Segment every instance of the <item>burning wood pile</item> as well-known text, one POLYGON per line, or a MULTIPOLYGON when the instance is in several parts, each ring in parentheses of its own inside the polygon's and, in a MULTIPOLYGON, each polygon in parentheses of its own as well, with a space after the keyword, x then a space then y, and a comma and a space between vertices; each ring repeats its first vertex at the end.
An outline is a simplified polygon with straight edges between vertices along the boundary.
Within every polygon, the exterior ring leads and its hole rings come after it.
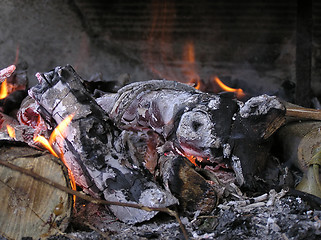
MULTIPOLYGON (((25 199, 23 204, 44 222, 30 228, 37 228, 32 237, 46 237, 56 234, 63 234, 72 218, 81 218, 83 197, 101 216, 111 211, 110 216, 115 216, 119 223, 140 231, 135 225, 156 219, 159 212, 164 212, 176 217, 184 237, 204 238, 219 236, 218 230, 229 225, 226 214, 230 214, 232 223, 238 218, 236 211, 247 213, 258 207, 267 209, 275 204, 281 208, 286 191, 280 189, 291 188, 289 168, 279 163, 270 153, 274 142, 272 136, 286 121, 289 115, 320 120, 320 112, 291 106, 274 96, 263 95, 251 98, 244 102, 237 100, 233 93, 210 94, 200 91, 191 86, 177 82, 164 80, 154 80, 132 83, 113 91, 109 88, 92 90, 93 83, 83 80, 70 65, 56 68, 49 72, 35 75, 40 83, 27 90, 14 91, 1 102, 0 123, 1 157, 2 173, 8 168, 22 173, 14 178, 31 177, 49 188, 42 191, 54 199, 48 206, 45 213, 36 212, 35 203, 25 199), (45 155, 51 169, 66 174, 52 179, 47 171, 35 169, 45 160, 38 160, 45 155), (63 162, 67 169, 64 173, 55 158, 41 151, 44 147, 63 162), (203 223, 219 216, 223 224, 211 222, 218 227, 205 228, 203 223), (68 193, 77 196, 77 211, 71 216, 72 200, 68 193), (35 165, 21 164, 17 161, 23 157, 35 165), (94 208, 93 203, 108 204, 108 209, 98 205, 94 208), (21 143, 27 144, 38 150, 30 149, 21 143), (253 198, 248 198, 244 193, 253 194, 253 198), (270 192, 259 196, 254 193, 270 192), (16 146, 10 154, 11 146, 16 146)), ((307 178, 319 177, 320 154, 313 156, 319 149, 320 137, 316 136, 303 146, 314 146, 309 150, 312 161, 307 160, 305 166, 307 178)), ((17 228, 3 224, 6 218, 15 211, 24 214, 16 209, 0 215, 1 233, 4 237, 17 238, 31 236, 24 227, 17 228)), ((1 184, 11 190, 5 194, 22 201, 17 185, 12 183, 10 174, 1 173, 1 184)), ((1 71, 0 79, 18 78, 14 65, 1 71)), ((265 230, 277 232, 277 224, 271 220, 265 230)), ((314 192, 318 197, 311 197, 320 208, 319 191, 314 192)), ((43 201, 52 201, 37 190, 43 201)), ((293 130, 287 130, 286 137, 291 136, 293 130)), ((321 124, 314 122, 316 128, 320 129, 321 124)), ((97 230, 97 226, 93 223, 90 227, 97 230)), ((172 219, 168 219, 168 224, 174 224, 172 219)), ((276 215, 271 214, 270 218, 275 219, 276 215)), ((319 178, 315 181, 319 188, 319 178)), ((7 204, 13 206, 8 199, 7 204)))

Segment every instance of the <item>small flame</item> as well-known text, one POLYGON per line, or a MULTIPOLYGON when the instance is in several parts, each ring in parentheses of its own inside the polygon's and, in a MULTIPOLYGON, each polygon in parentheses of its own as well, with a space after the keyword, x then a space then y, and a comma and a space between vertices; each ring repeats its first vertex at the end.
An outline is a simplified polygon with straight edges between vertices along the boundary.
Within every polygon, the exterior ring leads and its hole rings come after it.
POLYGON ((43 136, 37 135, 39 136, 35 136, 33 139, 33 141, 40 143, 53 155, 58 158, 59 158, 59 157, 55 151, 54 149, 53 151, 53 149, 46 138, 43 136))
MULTIPOLYGON (((37 142, 41 143, 51 154, 58 158, 59 158, 58 154, 56 152, 53 148, 52 146, 54 142, 58 140, 56 136, 61 136, 60 141, 65 138, 66 138, 66 130, 68 126, 75 114, 72 114, 68 116, 61 122, 58 125, 51 134, 49 140, 49 141, 44 137, 39 135, 34 137, 34 141, 37 142)), ((66 161, 63 153, 62 144, 58 144, 60 153, 60 158, 66 167, 67 167, 70 180, 71 186, 73 190, 76 190, 76 185, 74 175, 73 175, 71 170, 66 161)), ((74 200, 74 205, 75 203, 76 197, 75 195, 73 196, 74 200)))
POLYGON ((193 156, 185 156, 188 160, 196 166, 197 166, 196 162, 197 158, 193 156))
POLYGON ((7 129, 7 131, 9 135, 11 138, 15 138, 15 129, 9 125, 6 125, 7 129))
POLYGON ((59 157, 51 146, 48 140, 44 137, 40 135, 36 136, 32 139, 36 142, 40 143, 53 155, 58 158, 59 158, 59 157))
POLYGON ((246 95, 245 94, 242 89, 236 89, 226 86, 219 78, 215 76, 213 80, 214 80, 214 82, 218 84, 222 90, 230 92, 234 92, 235 93, 237 98, 242 98, 246 95))
POLYGON ((194 79, 191 80, 187 83, 195 88, 195 89, 200 90, 201 86, 201 80, 197 79, 196 80, 194 79))
POLYGON ((7 79, 3 81, 0 88, 0 99, 2 99, 6 98, 8 94, 7 79))
POLYGON ((200 89, 200 84, 201 84, 200 80, 200 76, 198 74, 196 69, 195 56, 195 48, 193 42, 186 42, 185 46, 184 44, 183 57, 184 64, 182 67, 183 73, 188 80, 188 83, 191 84, 197 84, 194 86, 196 89, 200 89))
POLYGON ((51 135, 49 139, 49 143, 52 144, 56 139, 59 133, 63 138, 66 138, 66 131, 67 127, 73 118, 75 114, 72 114, 68 116, 61 122, 59 124, 54 130, 51 135))

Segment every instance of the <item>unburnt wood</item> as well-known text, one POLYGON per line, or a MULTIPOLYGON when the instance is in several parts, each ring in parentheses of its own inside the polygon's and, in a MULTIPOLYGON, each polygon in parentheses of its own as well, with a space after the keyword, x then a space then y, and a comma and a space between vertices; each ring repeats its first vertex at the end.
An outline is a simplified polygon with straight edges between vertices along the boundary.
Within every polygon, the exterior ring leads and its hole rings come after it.
MULTIPOLYGON (((70 220, 72 207, 72 196, 58 189, 36 180, 31 177, 12 170, 0 165, 0 194, 2 198, 2 202, 0 206, 0 231, 1 235, 10 239, 20 239, 24 237, 31 237, 35 239, 43 238, 64 231, 67 227, 70 220)), ((29 147, 8 145, 0 142, 0 160, 16 165, 22 168, 31 170, 35 173, 47 178, 69 188, 70 184, 67 171, 59 159, 46 152, 35 150, 29 147)))

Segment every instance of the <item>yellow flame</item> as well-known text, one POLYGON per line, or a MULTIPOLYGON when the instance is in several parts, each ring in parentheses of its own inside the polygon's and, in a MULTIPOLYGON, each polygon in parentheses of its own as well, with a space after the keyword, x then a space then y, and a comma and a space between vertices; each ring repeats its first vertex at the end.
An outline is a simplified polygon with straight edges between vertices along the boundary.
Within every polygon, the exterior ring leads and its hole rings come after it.
POLYGON ((11 138, 15 138, 15 129, 9 125, 6 125, 7 129, 7 131, 9 135, 11 138))
POLYGON ((58 158, 59 158, 59 157, 51 146, 46 138, 40 135, 36 136, 34 136, 33 140, 36 142, 40 143, 53 155, 58 158))
POLYGON ((215 82, 220 86, 222 90, 230 92, 234 92, 236 94, 237 98, 241 98, 245 96, 245 95, 242 89, 236 89, 229 87, 222 82, 219 78, 215 76, 214 79, 215 82))
POLYGON ((7 79, 4 79, 6 80, 2 82, 0 89, 0 99, 4 99, 8 94, 7 85, 7 79))
POLYGON ((70 115, 66 117, 63 121, 58 124, 58 125, 51 134, 49 139, 49 143, 52 144, 56 139, 59 133, 63 138, 66 138, 66 131, 67 127, 71 121, 75 114, 70 114, 70 115))
MULTIPOLYGON (((36 136, 34 139, 35 142, 39 142, 52 154, 58 158, 59 158, 58 154, 55 152, 52 146, 55 141, 57 141, 57 137, 59 134, 62 138, 61 137, 59 141, 61 141, 66 138, 66 130, 68 126, 75 114, 72 114, 68 116, 61 122, 58 125, 53 131, 50 136, 49 141, 44 137, 42 136, 36 136)), ((76 185, 74 175, 73 175, 69 165, 67 163, 65 159, 62 147, 62 144, 58 144, 60 153, 60 158, 68 170, 68 174, 70 179, 71 186, 73 190, 76 190, 76 185)), ((74 200, 74 205, 76 200, 76 196, 74 194, 73 198, 74 200)))

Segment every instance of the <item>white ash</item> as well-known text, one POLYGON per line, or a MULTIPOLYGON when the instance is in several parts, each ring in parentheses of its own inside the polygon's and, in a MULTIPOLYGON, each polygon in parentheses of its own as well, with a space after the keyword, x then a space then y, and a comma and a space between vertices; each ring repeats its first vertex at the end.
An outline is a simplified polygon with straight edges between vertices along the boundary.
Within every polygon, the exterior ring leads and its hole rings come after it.
POLYGON ((220 97, 215 95, 213 95, 213 100, 212 98, 208 104, 208 106, 211 110, 215 110, 219 109, 220 101, 220 97))
POLYGON ((231 153, 231 146, 227 143, 225 144, 223 144, 223 154, 224 158, 229 158, 229 157, 231 153))
POLYGON ((232 155, 231 159, 232 163, 232 167, 236 175, 236 180, 239 185, 242 186, 244 182, 244 177, 242 173, 243 172, 242 169, 241 162, 239 158, 240 157, 238 157, 234 155, 232 155))
POLYGON ((265 94, 250 99, 242 106, 240 108, 240 116, 243 118, 248 118, 249 116, 258 115, 263 115, 268 113, 272 108, 281 110, 285 110, 285 108, 283 104, 279 101, 277 97, 273 96, 269 96, 265 94))

